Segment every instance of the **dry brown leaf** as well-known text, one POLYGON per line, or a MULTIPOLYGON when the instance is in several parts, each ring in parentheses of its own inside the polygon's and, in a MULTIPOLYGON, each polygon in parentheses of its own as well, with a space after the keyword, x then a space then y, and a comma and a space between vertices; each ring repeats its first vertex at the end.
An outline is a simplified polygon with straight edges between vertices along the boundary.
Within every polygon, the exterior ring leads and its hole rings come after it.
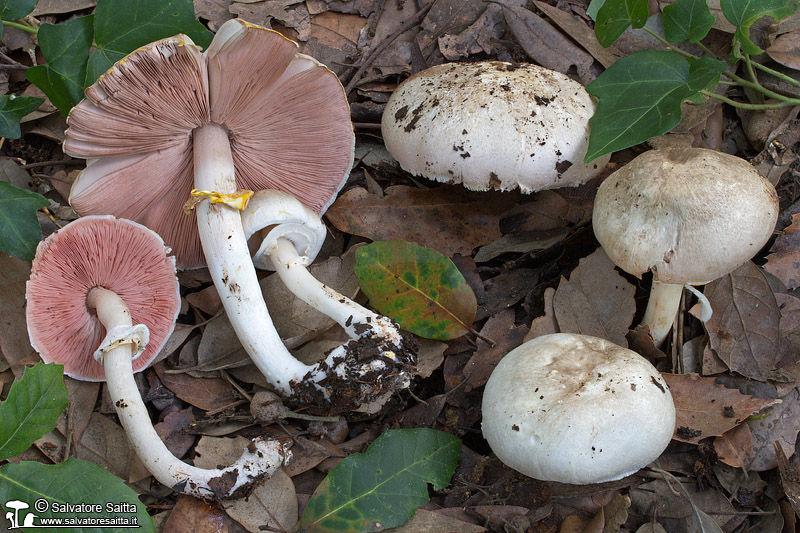
POLYGON ((294 485, 291 479, 282 469, 278 469, 273 475, 256 488, 247 499, 226 500, 223 505, 227 514, 251 533, 261 533, 265 531, 293 531, 298 519, 298 500, 294 485))
POLYGON ((303 0, 240 0, 230 4, 229 11, 242 19, 252 23, 271 28, 273 20, 297 32, 295 38, 301 41, 307 40, 310 34, 311 18, 307 8, 303 0))
POLYGON ((491 316, 512 306, 527 296, 539 282, 540 272, 533 269, 517 268, 511 270, 507 270, 496 276, 485 281, 484 288, 484 302, 479 305, 474 320, 479 321, 491 316))
POLYGON ((234 18, 233 14, 229 11, 230 0, 194 0, 195 15, 199 18, 207 19, 209 29, 215 32, 228 20, 234 18))
POLYGON ((503 12, 508 25, 520 45, 534 62, 549 69, 566 74, 575 65, 579 81, 585 85, 591 82, 596 77, 590 69, 593 62, 593 57, 575 44, 546 21, 531 11, 521 7, 507 5, 502 1, 503 7, 503 12))
POLYGON ((191 448, 195 442, 195 436, 185 431, 193 425, 195 420, 191 408, 187 408, 179 411, 174 411, 167 414, 161 422, 155 424, 154 428, 156 432, 172 454, 179 458, 183 457, 191 448))
POLYGON ((78 444, 74 449, 76 458, 89 461, 102 466, 116 476, 128 481, 132 462, 135 457, 126 434, 123 428, 107 417, 98 413, 94 412, 78 444))
POLYGON ((348 62, 358 54, 357 45, 360 33, 367 25, 367 19, 357 15, 335 13, 328 10, 311 18, 310 31, 307 39, 301 48, 301 52, 310 55, 324 64, 339 76, 349 71, 348 62))
POLYGON ((661 373, 669 386, 676 409, 676 430, 673 438, 679 441, 696 444, 702 439, 712 436, 720 436, 741 423, 748 417, 781 401, 777 399, 762 399, 740 393, 737 389, 730 389, 716 382, 714 378, 700 376, 696 374, 677 374, 661 373))
POLYGON ((800 213, 792 215, 792 222, 775 241, 771 248, 764 268, 783 282, 787 288, 794 289, 800 286, 800 213))
POLYGON ((777 463, 784 492, 791 503, 796 512, 800 515, 800 466, 796 457, 791 462, 786 456, 781 446, 776 441, 775 448, 777 463))
POLYGON ((23 261, 4 253, 0 253, 0 270, 3 274, 3 281, 0 285, 0 352, 17 378, 21 378, 25 366, 34 364, 40 360, 38 355, 30 345, 25 316, 25 285, 30 275, 30 262, 23 261))
POLYGON ((345 455, 338 447, 326 439, 312 440, 298 436, 293 438, 297 445, 293 447, 291 461, 285 468, 288 475, 293 477, 309 470, 315 467, 326 459, 332 456, 337 456, 341 457, 345 455))
POLYGON ((800 390, 794 388, 790 393, 781 398, 783 403, 764 409, 761 413, 760 419, 752 419, 747 422, 752 434, 753 442, 753 452, 748 457, 748 462, 745 466, 749 471, 764 471, 777 467, 774 443, 779 442, 788 457, 792 457, 795 451, 795 444, 800 428, 797 423, 800 418, 800 390))
POLYGON ((230 383, 220 378, 207 378, 195 377, 182 373, 170 373, 163 363, 156 364, 153 368, 164 386, 174 393, 180 399, 194 406, 206 411, 219 408, 231 402, 237 395, 236 391, 230 383))
POLYGON ((96 0, 39 0, 31 14, 32 16, 37 17, 43 15, 61 14, 70 13, 90 8, 96 6, 96 0))
POLYGON ((548 190, 535 193, 531 199, 512 208, 503 214, 500 220, 501 231, 505 234, 530 231, 545 231, 580 223, 584 220, 587 209, 591 212, 593 200, 576 198, 569 201, 563 196, 555 191, 548 190))
POLYGON ((555 315, 561 332, 590 335, 607 339, 620 346, 627 347, 626 335, 635 313, 635 304, 634 299, 635 287, 616 272, 615 267, 602 248, 598 248, 595 252, 579 261, 579 265, 571 272, 569 280, 562 277, 554 298, 555 315))
POLYGON ((74 444, 80 441, 82 435, 89 423, 100 389, 100 383, 76 380, 66 376, 64 380, 68 390, 68 403, 67 412, 69 415, 70 432, 71 431, 74 444))
POLYGON ((400 239, 434 249, 449 257, 456 253, 470 256, 474 248, 492 242, 500 237, 499 218, 518 198, 517 193, 477 192, 468 191, 459 186, 441 186, 426 190, 403 186, 387 187, 383 199, 360 188, 351 189, 340 196, 326 213, 328 220, 338 229, 346 233, 362 236, 377 241, 400 239))
POLYGON ((780 357, 779 340, 779 329, 780 315, 775 298, 762 270, 749 261, 733 272, 708 284, 703 292, 710 302, 713 310, 713 316, 704 324, 709 336, 709 347, 731 370, 749 378, 765 381, 780 357))
POLYGON ((524 516, 529 512, 529 508, 513 505, 501 505, 479 505, 468 508, 469 510, 477 514, 481 519, 481 523, 486 524, 493 531, 502 531, 505 524, 515 516, 524 516))
POLYGON ((596 59, 606 68, 612 65, 623 54, 612 45, 605 49, 597 40, 594 30, 578 18, 571 14, 547 3, 539 0, 535 0, 534 4, 546 14, 549 18, 572 38, 582 46, 596 59))
POLYGON ((505 253, 527 253, 548 248, 565 239, 570 232, 565 228, 556 228, 551 230, 539 231, 529 231, 504 235, 495 241, 491 243, 481 247, 475 256, 474 260, 479 263, 488 261, 497 257, 505 253))
POLYGON ((800 70, 800 28, 796 30, 786 33, 777 37, 770 47, 766 48, 766 53, 775 61, 785 66, 796 70, 800 70))
POLYGON ((432 6, 419 26, 420 30, 415 39, 416 44, 424 57, 428 57, 433 52, 439 36, 447 34, 459 34, 476 21, 485 9, 485 5, 481 2, 466 2, 462 0, 435 0, 432 6))
MULTIPOLYGON (((482 14, 469 26, 458 34, 447 34, 438 38, 439 49, 443 56, 450 61, 454 61, 479 53, 493 54, 494 50, 506 29, 503 20, 500 7, 495 5, 488 5, 482 14)), ((516 0, 516 4, 520 4, 520 0, 516 0)))
MULTIPOLYGON (((714 522, 722 528, 738 511, 720 490, 707 487, 700 490, 694 480, 683 484, 681 489, 671 485, 662 479, 658 479, 643 484, 630 491, 631 503, 631 514, 649 517, 657 516, 659 520, 668 519, 680 520, 681 524, 675 524, 677 531, 693 531, 689 526, 694 513, 693 506, 709 515, 714 522), (684 490, 689 493, 688 499, 684 490)), ((672 479, 669 483, 676 483, 672 479)))
POLYGON ((521 344, 525 335, 528 331, 528 327, 524 325, 519 326, 515 325, 515 310, 507 309, 490 317, 480 331, 481 336, 494 340, 495 344, 491 346, 479 338, 477 342, 477 349, 465 366, 463 370, 466 382, 465 387, 465 393, 485 385, 495 367, 506 354, 521 344))
POLYGON ((631 506, 630 496, 617 493, 611 501, 603 507, 604 521, 603 531, 606 533, 615 533, 619 531, 622 526, 628 519, 628 511, 631 506))
POLYGON ((418 508, 412 518, 401 526, 391 529, 392 533, 439 533, 446 531, 449 533, 480 533, 488 531, 485 527, 475 524, 455 519, 439 512, 418 508))
POLYGON ((225 523, 224 513, 217 503, 213 503, 185 495, 180 495, 172 510, 163 525, 162 531, 168 531, 172 533, 227 533, 228 529, 225 523))

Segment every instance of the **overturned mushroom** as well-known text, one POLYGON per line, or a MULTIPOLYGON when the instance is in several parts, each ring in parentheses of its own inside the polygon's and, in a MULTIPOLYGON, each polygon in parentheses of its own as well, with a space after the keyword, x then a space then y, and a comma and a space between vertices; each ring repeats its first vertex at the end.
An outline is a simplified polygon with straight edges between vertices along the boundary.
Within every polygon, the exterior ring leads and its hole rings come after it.
POLYGON ((670 442, 675 426, 676 412, 668 386, 655 368, 639 354, 604 339, 583 335, 559 333, 537 337, 509 352, 494 369, 486 385, 482 402, 482 430, 493 451, 502 462, 521 473, 540 480, 577 484, 601 483, 622 478, 635 472, 657 458, 670 442))
POLYGON ((702 148, 669 148, 645 152, 608 177, 599 188, 594 202, 593 221, 594 233, 611 260, 623 270, 638 277, 650 270, 653 277, 650 299, 643 320, 658 346, 665 340, 675 320, 684 286, 701 285, 731 272, 752 258, 771 237, 777 219, 778 201, 774 187, 746 161, 728 154, 702 148))
POLYGON ((31 343, 45 361, 63 364, 67 375, 84 380, 105 380, 120 421, 137 455, 157 480, 176 491, 207 499, 245 496, 288 459, 288 453, 279 442, 256 438, 237 462, 227 468, 203 469, 186 464, 172 455, 154 429, 133 377, 134 371, 141 371, 151 363, 173 330, 180 304, 174 261, 158 235, 141 225, 109 216, 90 216, 78 219, 49 237, 38 246, 27 288, 26 316, 31 343))
MULTIPOLYGON (((233 19, 222 26, 204 54, 185 35, 154 42, 121 60, 86 91, 87 98, 72 109, 64 147, 68 154, 91 159, 72 187, 70 201, 79 213, 109 213, 136 220, 161 233, 176 251, 179 267, 201 266, 200 243, 211 275, 233 327, 241 343, 270 384, 285 395, 318 384, 326 375, 309 373, 309 367, 292 358, 276 332, 264 302, 250 256, 240 213, 251 190, 276 189, 290 193, 319 214, 330 204, 349 173, 353 157, 354 138, 346 96, 336 76, 314 59, 296 52, 296 44, 277 33, 233 19), (194 184, 189 206, 197 216, 185 216, 181 209, 194 184)), ((371 383, 381 395, 390 392, 390 385, 407 386, 409 377, 397 380, 372 368, 371 383)), ((354 395, 351 403, 335 405, 340 410, 371 401, 372 393, 354 395)), ((326 392, 317 398, 329 406, 336 396, 326 392)), ((357 360, 373 357, 359 352, 357 360)), ((362 340, 370 335, 359 331, 362 340)))
POLYGON ((511 190, 517 188, 525 192, 579 185, 599 174, 609 160, 608 155, 584 164, 589 138, 589 121, 596 107, 582 85, 562 74, 536 65, 491 62, 452 63, 435 66, 415 74, 400 84, 389 100, 383 114, 381 131, 387 148, 405 171, 439 181, 459 183, 472 190, 511 190))

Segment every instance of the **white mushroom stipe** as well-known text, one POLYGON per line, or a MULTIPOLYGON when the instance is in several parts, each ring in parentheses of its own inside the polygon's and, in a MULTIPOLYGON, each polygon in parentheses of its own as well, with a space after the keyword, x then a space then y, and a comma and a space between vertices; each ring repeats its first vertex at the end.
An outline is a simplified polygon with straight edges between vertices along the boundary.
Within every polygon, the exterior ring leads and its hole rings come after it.
POLYGON ((371 404, 373 409, 377 398, 388 398, 387 392, 409 387, 414 358, 413 349, 392 320, 367 309, 320 282, 307 271, 306 265, 313 261, 325 238, 326 230, 318 215, 287 194, 277 191, 258 191, 242 214, 243 227, 247 238, 265 229, 269 229, 254 257, 254 263, 276 270, 286 287, 300 299, 335 320, 353 340, 331 351, 323 361, 307 369, 308 373, 294 378, 292 388, 296 395, 320 394, 332 404, 342 402, 342 396, 336 389, 344 386, 348 403, 358 398, 357 404, 371 404), (335 376, 339 378, 338 382, 330 379, 335 376))
MULTIPOLYGON (((127 341, 119 336, 115 342, 98 351, 105 369, 108 390, 121 423, 136 453, 145 466, 158 481, 174 490, 205 499, 221 499, 246 495, 263 480, 288 461, 291 453, 278 441, 257 438, 234 464, 225 468, 203 469, 189 465, 179 460, 171 453, 155 431, 134 379, 131 363, 134 348, 141 340, 135 337, 127 341)), ((131 329, 132 325, 130 314, 123 300, 113 292, 102 288, 90 289, 87 299, 87 306, 96 310, 99 319, 109 331, 131 329)))

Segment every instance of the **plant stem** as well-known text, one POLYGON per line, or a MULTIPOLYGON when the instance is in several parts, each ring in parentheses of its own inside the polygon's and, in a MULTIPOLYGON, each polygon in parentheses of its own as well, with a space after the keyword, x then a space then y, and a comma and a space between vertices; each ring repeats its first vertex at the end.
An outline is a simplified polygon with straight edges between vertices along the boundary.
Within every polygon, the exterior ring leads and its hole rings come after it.
POLYGON ((1 20, 3 26, 5 26, 18 29, 35 35, 38 34, 38 29, 34 28, 29 25, 11 21, 1 20))
POLYGON ((777 109, 796 105, 800 105, 800 100, 796 99, 791 99, 791 101, 783 101, 772 104, 751 104, 739 102, 704 89, 699 92, 708 97, 717 99, 737 108, 759 111, 760 110, 777 109))
POLYGON ((778 71, 761 64, 757 62, 753 62, 753 66, 757 69, 769 74, 782 80, 790 84, 795 86, 800 87, 800 81, 778 71))
POLYGON ((658 34, 646 27, 641 28, 664 44, 669 50, 679 54, 687 58, 698 59, 696 56, 688 52, 686 52, 676 47, 668 41, 658 34))
POLYGON ((744 87, 748 87, 754 89, 771 98, 784 102, 788 102, 792 105, 800 105, 800 99, 794 98, 790 98, 767 89, 758 83, 754 83, 748 80, 744 79, 733 73, 726 72, 724 75, 732 80, 737 84, 744 87))

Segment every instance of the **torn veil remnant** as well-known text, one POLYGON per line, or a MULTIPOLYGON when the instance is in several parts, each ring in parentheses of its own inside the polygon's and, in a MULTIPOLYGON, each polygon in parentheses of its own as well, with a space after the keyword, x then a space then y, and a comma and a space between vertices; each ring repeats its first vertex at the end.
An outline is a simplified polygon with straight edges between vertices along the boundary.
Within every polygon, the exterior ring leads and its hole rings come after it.
POLYGON ((592 220, 595 235, 611 260, 623 270, 638 277, 649 271, 654 275, 650 297, 642 323, 648 327, 657 346, 663 343, 674 323, 684 286, 701 285, 728 274, 752 258, 771 238, 778 216, 778 200, 774 186, 746 161, 732 155, 708 149, 682 147, 646 151, 608 177, 599 188, 595 199, 592 220))
MULTIPOLYGON (((205 53, 183 35, 157 41, 134 52, 116 64, 85 92, 87 97, 71 111, 64 149, 68 154, 89 159, 87 167, 74 182, 69 200, 78 213, 106 213, 135 220, 160 233, 175 251, 179 268, 199 267, 205 261, 231 323, 245 350, 273 387, 288 396, 308 378, 314 391, 325 380, 344 380, 351 393, 351 377, 372 379, 356 388, 363 393, 348 395, 350 402, 334 403, 338 397, 329 391, 315 399, 324 405, 345 411, 409 385, 413 355, 398 348, 397 366, 384 362, 350 376, 333 363, 342 357, 363 363, 363 358, 384 357, 385 349, 381 344, 369 355, 360 351, 336 354, 314 369, 296 360, 283 345, 268 314, 248 248, 240 211, 225 203, 213 203, 206 197, 195 204, 192 217, 184 214, 182 208, 193 188, 226 199, 241 190, 281 189, 309 207, 314 218, 331 204, 349 173, 353 161, 354 137, 346 96, 336 76, 313 58, 298 53, 296 44, 275 32, 234 19, 223 24, 205 53)), ((361 341, 380 333, 374 329, 360 332, 361 341)))
POLYGON ((174 490, 205 499, 217 499, 246 496, 264 479, 268 477, 288 459, 289 453, 280 442, 256 438, 234 464, 226 468, 204 469, 189 465, 174 457, 155 431, 133 376, 151 363, 171 334, 181 304, 173 259, 159 236, 142 225, 109 216, 87 216, 74 221, 39 244, 26 291, 26 317, 31 343, 45 361, 64 365, 66 375, 83 380, 106 380, 109 393, 121 423, 135 451, 145 466, 158 481, 174 490))
POLYGON ((519 190, 526 192, 580 185, 603 171, 610 154, 584 164, 589 138, 589 122, 596 106, 583 86, 560 73, 535 65, 485 61, 473 63, 451 63, 435 66, 415 74, 400 84, 388 101, 382 119, 382 134, 387 148, 403 169, 413 174, 443 182, 460 183, 470 190, 519 190))

